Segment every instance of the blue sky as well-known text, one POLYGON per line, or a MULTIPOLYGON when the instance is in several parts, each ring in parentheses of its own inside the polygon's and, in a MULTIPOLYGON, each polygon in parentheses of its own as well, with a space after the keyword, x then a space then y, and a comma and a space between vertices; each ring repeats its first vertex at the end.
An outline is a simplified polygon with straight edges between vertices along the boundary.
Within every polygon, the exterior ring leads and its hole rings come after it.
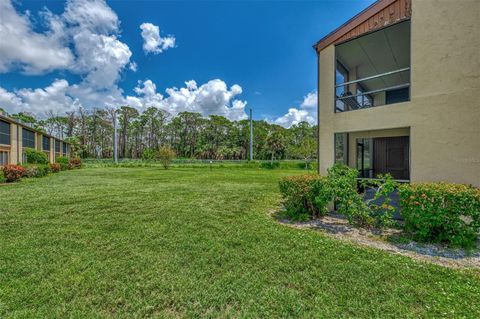
POLYGON ((61 113, 80 106, 87 108, 130 104, 140 109, 150 106, 162 107, 173 113, 184 110, 198 111, 206 115, 216 112, 235 120, 244 117, 243 108, 253 107, 255 119, 268 119, 289 127, 294 121, 314 119, 313 95, 316 85, 316 55, 311 46, 319 39, 369 5, 374 1, 333 1, 283 2, 227 1, 221 2, 110 1, 92 0, 50 1, 17 1, 1 0, 0 24, 11 34, 0 35, 0 106, 11 112, 24 110, 42 115, 47 111, 61 113), (150 23, 146 28, 155 39, 155 27, 159 27, 159 37, 150 51, 145 50, 140 25, 150 23), (25 48, 25 43, 39 43, 29 48, 25 48), (169 45, 163 40, 170 39, 169 45), (289 112, 292 107, 297 111, 289 112))

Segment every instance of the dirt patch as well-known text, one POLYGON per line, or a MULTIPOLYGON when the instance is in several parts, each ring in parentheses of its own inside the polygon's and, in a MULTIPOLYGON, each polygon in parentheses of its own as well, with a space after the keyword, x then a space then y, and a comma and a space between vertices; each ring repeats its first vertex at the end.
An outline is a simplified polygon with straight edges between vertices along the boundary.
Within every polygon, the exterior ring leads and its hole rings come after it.
POLYGON ((321 231, 332 237, 362 245, 375 248, 410 257, 416 260, 425 261, 447 267, 456 268, 480 268, 480 240, 477 244, 477 248, 473 251, 469 252, 462 249, 452 249, 441 245, 431 244, 422 244, 409 240, 405 237, 400 229, 389 229, 383 230, 359 228, 350 225, 345 217, 338 214, 332 213, 319 219, 315 219, 307 222, 293 222, 281 218, 279 212, 271 214, 281 223, 295 228, 308 229, 313 229, 321 231))

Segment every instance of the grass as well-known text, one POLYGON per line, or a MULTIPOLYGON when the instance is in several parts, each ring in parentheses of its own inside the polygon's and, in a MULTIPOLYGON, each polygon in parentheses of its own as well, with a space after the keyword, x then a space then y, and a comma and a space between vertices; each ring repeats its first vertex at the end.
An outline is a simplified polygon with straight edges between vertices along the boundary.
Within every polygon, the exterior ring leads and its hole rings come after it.
POLYGON ((266 212, 279 206, 278 178, 300 171, 287 170, 173 168, 168 171, 152 168, 88 168, 81 170, 69 171, 44 178, 25 180, 18 184, 0 186, 0 318, 102 317, 121 318, 150 317, 243 317, 247 318, 284 317, 402 317, 480 317, 480 272, 473 270, 455 270, 418 262, 382 251, 360 247, 334 240, 314 231, 293 229, 276 223, 266 212))

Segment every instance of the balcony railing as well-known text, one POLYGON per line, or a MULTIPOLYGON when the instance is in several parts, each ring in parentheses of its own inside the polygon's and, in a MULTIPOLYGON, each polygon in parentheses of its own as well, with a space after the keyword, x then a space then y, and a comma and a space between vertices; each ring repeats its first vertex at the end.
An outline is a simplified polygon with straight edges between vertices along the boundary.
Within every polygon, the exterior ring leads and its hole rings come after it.
POLYGON ((349 86, 353 84, 359 84, 374 80, 379 79, 398 74, 404 73, 410 71, 410 67, 400 69, 379 74, 363 78, 341 83, 335 85, 335 111, 338 112, 368 108, 376 106, 395 103, 407 100, 409 99, 409 91, 407 96, 400 96, 402 97, 389 101, 386 97, 384 103, 379 102, 375 100, 374 96, 379 93, 384 92, 392 92, 410 87, 409 81, 398 84, 370 90, 366 91, 361 91, 360 93, 352 94, 348 89, 349 86), (338 93, 338 89, 343 87, 343 91, 339 97, 338 93))

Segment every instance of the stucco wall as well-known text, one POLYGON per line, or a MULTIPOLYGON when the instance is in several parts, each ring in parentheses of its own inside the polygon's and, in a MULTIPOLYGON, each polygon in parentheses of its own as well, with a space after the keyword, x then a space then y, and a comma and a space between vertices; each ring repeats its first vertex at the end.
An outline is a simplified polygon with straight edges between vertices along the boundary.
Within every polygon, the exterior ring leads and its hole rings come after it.
POLYGON ((320 78, 318 91, 320 107, 319 113, 320 127, 319 133, 320 141, 320 170, 323 174, 333 163, 334 154, 333 133, 376 130, 405 127, 410 127, 411 177, 412 182, 425 181, 445 181, 472 184, 480 187, 480 28, 480 2, 472 0, 454 1, 413 0, 412 5, 411 44, 411 101, 407 102, 342 113, 334 113, 334 45, 329 46, 320 52, 319 66, 320 78))

